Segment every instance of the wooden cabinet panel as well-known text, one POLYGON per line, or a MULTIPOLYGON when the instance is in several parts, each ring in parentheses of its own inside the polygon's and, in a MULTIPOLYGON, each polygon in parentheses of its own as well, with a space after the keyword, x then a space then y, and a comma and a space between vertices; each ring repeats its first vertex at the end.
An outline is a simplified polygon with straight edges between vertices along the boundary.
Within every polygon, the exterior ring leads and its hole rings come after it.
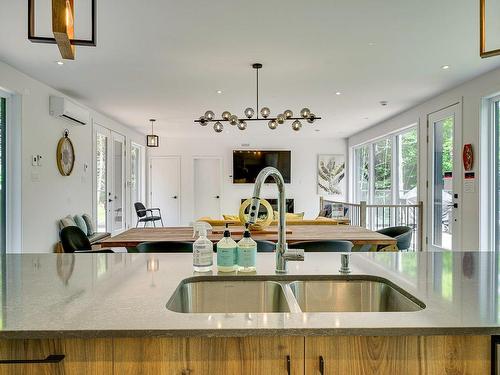
POLYGON ((288 374, 287 367, 287 356, 290 356, 290 375, 302 375, 304 368, 304 337, 245 337, 241 338, 162 338, 140 339, 114 339, 114 368, 115 374, 126 375, 199 375, 244 375, 271 374, 275 375, 288 374))
POLYGON ((0 375, 102 375, 112 374, 113 369, 112 362, 112 339, 94 339, 90 340, 80 339, 71 339, 59 340, 0 340, 0 360, 24 360, 45 359, 48 355, 55 354, 64 354, 65 358, 60 363, 8 364, 0 364, 0 375))
POLYGON ((323 356, 324 366, 323 374, 372 375, 370 374, 440 375, 444 374, 461 375, 489 374, 490 368, 490 336, 400 336, 380 337, 340 336, 338 337, 306 337, 305 342, 306 363, 305 374, 310 375, 321 374, 319 357, 323 356))

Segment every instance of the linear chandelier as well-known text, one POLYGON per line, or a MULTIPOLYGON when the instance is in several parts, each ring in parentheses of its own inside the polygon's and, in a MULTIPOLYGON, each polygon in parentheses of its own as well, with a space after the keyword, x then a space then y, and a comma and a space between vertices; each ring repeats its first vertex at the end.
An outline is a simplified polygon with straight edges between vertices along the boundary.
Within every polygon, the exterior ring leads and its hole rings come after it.
POLYGON ((291 126, 293 130, 298 131, 302 128, 302 121, 306 121, 311 124, 320 119, 307 108, 303 108, 300 112, 300 117, 294 117, 293 112, 288 109, 274 117, 270 117, 272 113, 268 107, 263 107, 259 109, 259 71, 262 67, 261 63, 256 63, 251 66, 256 70, 256 105, 257 113, 253 108, 249 107, 245 109, 244 114, 246 118, 242 119, 226 110, 222 114, 220 119, 216 119, 215 114, 212 110, 207 110, 204 115, 194 121, 202 126, 206 126, 212 122, 215 133, 220 133, 223 131, 224 127, 223 123, 226 122, 233 126, 237 126, 241 130, 246 130, 248 121, 268 121, 268 126, 271 130, 275 130, 278 126, 283 124, 287 121, 292 121, 291 126), (259 112, 262 117, 259 117, 259 112))

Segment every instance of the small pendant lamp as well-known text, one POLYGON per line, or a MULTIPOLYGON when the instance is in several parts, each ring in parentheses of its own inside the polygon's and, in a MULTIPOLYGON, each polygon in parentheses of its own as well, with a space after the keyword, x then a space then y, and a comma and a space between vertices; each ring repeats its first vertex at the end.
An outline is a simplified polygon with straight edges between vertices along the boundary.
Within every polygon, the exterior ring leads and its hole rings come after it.
POLYGON ((147 135, 147 147, 158 147, 159 145, 159 136, 154 134, 153 126, 154 126, 155 119, 151 119, 149 120, 151 123, 151 134, 149 135, 147 135))

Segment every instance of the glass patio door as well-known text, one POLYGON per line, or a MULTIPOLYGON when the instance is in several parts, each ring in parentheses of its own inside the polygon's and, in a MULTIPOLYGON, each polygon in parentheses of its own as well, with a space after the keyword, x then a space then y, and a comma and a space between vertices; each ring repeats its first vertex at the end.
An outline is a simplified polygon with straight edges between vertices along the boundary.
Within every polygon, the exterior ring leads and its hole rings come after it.
POLYGON ((461 245, 460 221, 461 217, 461 167, 459 154, 461 146, 461 119, 458 104, 428 115, 429 162, 428 199, 429 215, 427 237, 429 250, 459 250, 461 245))
POLYGON ((125 214, 125 200, 126 196, 125 191, 125 137, 104 127, 94 124, 95 160, 94 164, 95 178, 95 205, 94 214, 96 223, 96 227, 99 232, 108 232, 116 234, 126 229, 125 214))

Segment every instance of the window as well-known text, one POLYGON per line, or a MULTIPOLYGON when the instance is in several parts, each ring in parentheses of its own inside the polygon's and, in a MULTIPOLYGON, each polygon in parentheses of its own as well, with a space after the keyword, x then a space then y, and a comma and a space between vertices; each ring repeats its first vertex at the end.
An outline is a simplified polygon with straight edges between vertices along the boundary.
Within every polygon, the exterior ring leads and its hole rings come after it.
POLYGON ((355 172, 355 182, 356 194, 355 194, 359 201, 369 201, 369 192, 370 168, 369 170, 370 162, 370 149, 368 145, 357 148, 354 153, 355 155, 355 163, 356 167, 355 172))
POLYGON ((370 143, 355 148, 353 153, 354 161, 354 174, 353 185, 354 198, 355 202, 365 201, 369 204, 413 204, 417 202, 418 160, 418 136, 417 127, 412 127, 399 133, 385 137, 370 143))
POLYGON ((136 219, 136 215, 134 207, 134 203, 139 202, 144 203, 145 190, 145 186, 144 155, 145 152, 144 147, 134 143, 131 144, 130 161, 130 188, 131 218, 133 218, 130 223, 135 225, 136 219))
POLYGON ((97 209, 96 216, 97 232, 106 232, 107 225, 107 158, 107 136, 96 132, 96 187, 97 185, 96 194, 97 209))
POLYGON ((417 196, 418 160, 418 136, 416 127, 397 136, 398 152, 398 175, 397 196, 395 204, 406 204, 410 201, 416 201, 417 196))
POLYGON ((390 204, 392 201, 392 145, 392 138, 385 138, 375 143, 373 147, 374 149, 374 196, 373 200, 375 204, 390 204))

